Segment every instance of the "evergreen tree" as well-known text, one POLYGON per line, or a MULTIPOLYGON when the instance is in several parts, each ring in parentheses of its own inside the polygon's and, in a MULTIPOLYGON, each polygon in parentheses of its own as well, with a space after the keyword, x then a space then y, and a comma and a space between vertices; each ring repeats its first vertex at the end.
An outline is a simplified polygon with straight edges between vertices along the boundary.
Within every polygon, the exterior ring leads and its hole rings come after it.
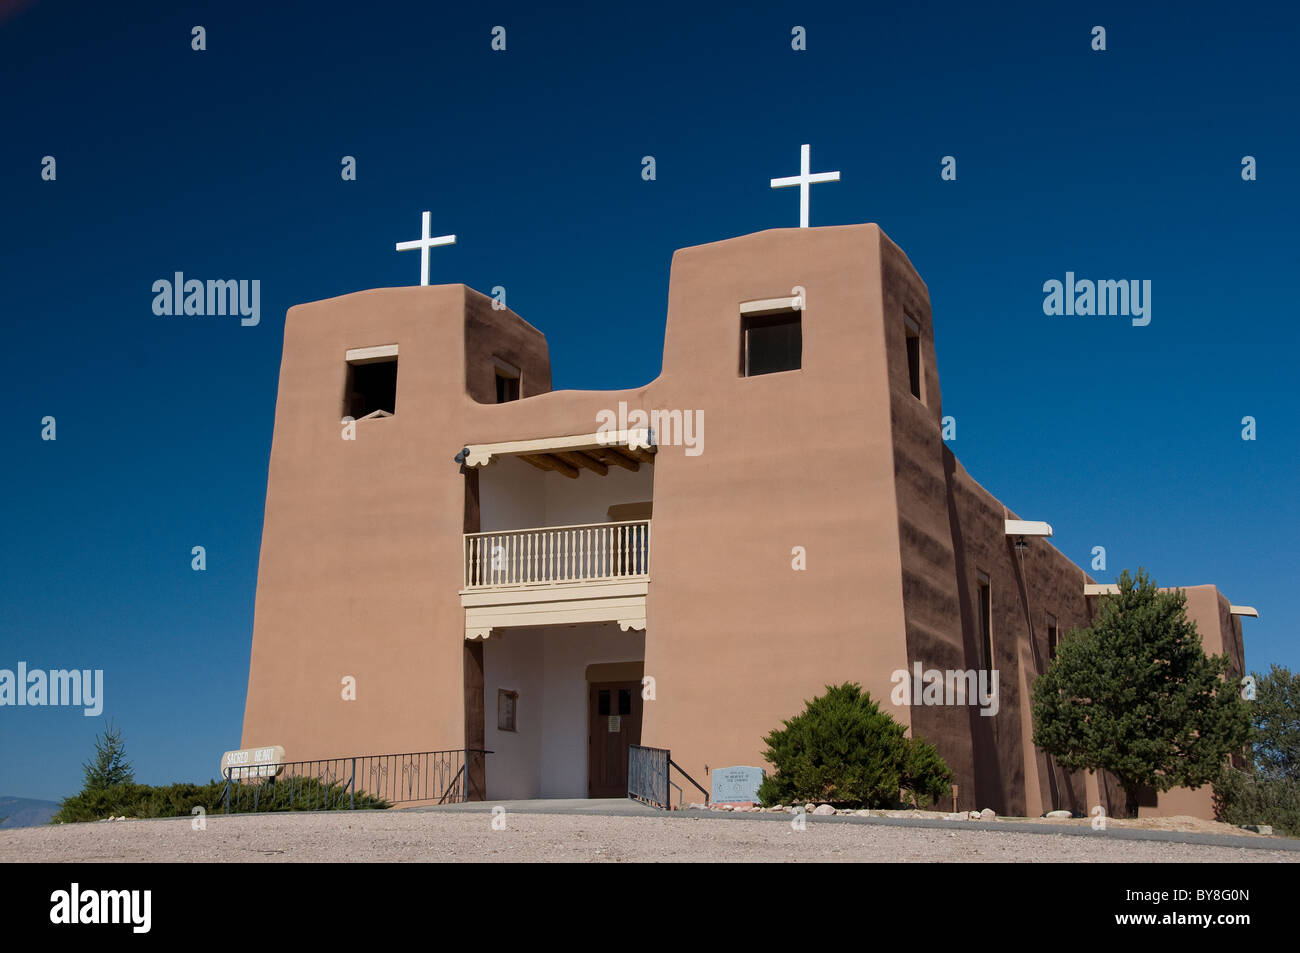
POLYGON ((1300 677, 1274 663, 1267 675, 1252 673, 1256 689, 1254 698, 1245 701, 1251 717, 1251 743, 1244 755, 1214 783, 1216 818, 1234 824, 1269 824, 1284 833, 1300 837, 1300 677))
POLYGON ((106 726, 103 736, 97 736, 95 741, 96 753, 94 757, 83 765, 85 781, 83 792, 100 791, 113 786, 132 783, 134 779, 132 764, 125 759, 125 746, 120 733, 111 722, 106 726))
POLYGON ((1277 780, 1300 781, 1300 675, 1294 675, 1287 669, 1273 663, 1267 676, 1252 673, 1256 683, 1256 698, 1248 705, 1252 718, 1252 755, 1256 772, 1261 780, 1277 780))
POLYGON ((805 710, 765 737, 765 758, 777 769, 759 785, 758 798, 766 805, 812 801, 859 807, 893 807, 898 804, 900 788, 932 798, 950 793, 951 774, 934 747, 922 741, 906 738, 905 728, 884 712, 856 682, 827 687, 826 694, 807 702, 805 710))
POLYGON ((1118 592, 1102 600, 1098 617, 1089 628, 1074 631, 1060 644, 1056 657, 1033 687, 1033 743, 1055 758, 1066 770, 1105 770, 1116 776, 1126 795, 1126 815, 1136 817, 1138 793, 1146 785, 1162 792, 1176 786, 1199 787, 1218 778, 1231 754, 1241 749, 1249 732, 1249 715, 1235 682, 1224 681, 1232 665, 1226 656, 1206 657, 1196 625, 1185 617, 1186 596, 1182 591, 1162 592, 1140 568, 1135 579, 1126 569, 1118 579, 1118 592))

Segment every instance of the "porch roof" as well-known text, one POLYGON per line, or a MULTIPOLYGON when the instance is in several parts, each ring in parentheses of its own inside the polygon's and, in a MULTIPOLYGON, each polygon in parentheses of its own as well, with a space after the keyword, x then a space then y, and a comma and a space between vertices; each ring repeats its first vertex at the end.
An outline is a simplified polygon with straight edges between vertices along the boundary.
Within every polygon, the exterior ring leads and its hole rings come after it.
POLYGON ((647 429, 630 429, 623 431, 549 437, 527 440, 468 445, 457 456, 458 461, 471 468, 485 467, 497 456, 515 456, 541 470, 553 471, 575 480, 584 468, 602 476, 608 474, 610 465, 637 471, 642 463, 653 464, 656 450, 652 432, 647 429))

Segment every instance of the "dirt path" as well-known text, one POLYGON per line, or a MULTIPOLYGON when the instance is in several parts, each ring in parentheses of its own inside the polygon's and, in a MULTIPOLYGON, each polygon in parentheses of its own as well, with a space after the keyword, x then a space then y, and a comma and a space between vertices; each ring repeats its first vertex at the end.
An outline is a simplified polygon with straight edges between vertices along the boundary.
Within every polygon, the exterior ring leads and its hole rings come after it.
POLYGON ((824 823, 810 817, 802 832, 781 821, 739 817, 710 818, 540 814, 503 814, 504 829, 494 829, 492 813, 391 812, 208 817, 206 830, 192 830, 191 819, 105 822, 0 831, 0 862, 45 861, 453 861, 642 861, 885 861, 953 862, 976 861, 1079 862, 1300 862, 1300 852, 1059 835, 1031 834, 991 829, 951 831, 872 824, 824 823))

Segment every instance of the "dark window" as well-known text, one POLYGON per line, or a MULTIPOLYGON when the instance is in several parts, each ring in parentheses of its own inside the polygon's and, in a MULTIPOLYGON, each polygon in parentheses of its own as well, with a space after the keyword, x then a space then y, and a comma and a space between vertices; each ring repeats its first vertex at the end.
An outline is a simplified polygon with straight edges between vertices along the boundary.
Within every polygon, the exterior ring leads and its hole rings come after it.
POLYGON ((602 689, 598 691, 598 715, 603 716, 608 716, 611 712, 611 692, 607 689, 602 689))
POLYGON ((517 731, 517 707, 518 693, 499 688, 498 697, 498 730, 511 731, 517 731))
POLYGON ((389 415, 395 414, 395 399, 397 375, 397 358, 389 360, 364 363, 348 363, 345 396, 345 415, 358 420, 377 411, 382 411, 389 415))
POLYGON ((909 319, 906 328, 906 347, 910 390, 913 396, 922 400, 921 345, 919 331, 909 319))
POLYGON ((984 670, 992 672, 993 668, 993 658, 991 628, 991 589, 987 577, 980 579, 978 587, 978 603, 980 643, 982 655, 981 661, 984 670))
POLYGON ((1054 659, 1056 652, 1059 640, 1057 620, 1055 616, 1049 614, 1047 618, 1047 630, 1049 654, 1049 659, 1054 659))
POLYGON ((746 317, 742 318, 742 339, 741 372, 744 377, 800 369, 802 351, 801 312, 796 311, 769 315, 746 317))
POLYGON ((516 377, 507 377, 498 372, 496 376, 496 393, 497 403, 503 403, 516 400, 520 397, 519 388, 520 380, 516 377))
POLYGON ((619 689, 618 710, 618 715, 631 715, 631 691, 628 689, 619 689))

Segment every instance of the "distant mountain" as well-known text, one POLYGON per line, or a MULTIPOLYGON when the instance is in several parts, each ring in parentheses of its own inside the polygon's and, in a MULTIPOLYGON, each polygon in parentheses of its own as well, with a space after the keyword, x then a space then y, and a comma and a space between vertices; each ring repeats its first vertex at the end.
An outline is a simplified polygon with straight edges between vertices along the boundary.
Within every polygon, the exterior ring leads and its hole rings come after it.
POLYGON ((8 797, 0 797, 0 829, 9 829, 21 827, 38 826, 48 823, 59 807, 58 802, 26 798, 8 797))

